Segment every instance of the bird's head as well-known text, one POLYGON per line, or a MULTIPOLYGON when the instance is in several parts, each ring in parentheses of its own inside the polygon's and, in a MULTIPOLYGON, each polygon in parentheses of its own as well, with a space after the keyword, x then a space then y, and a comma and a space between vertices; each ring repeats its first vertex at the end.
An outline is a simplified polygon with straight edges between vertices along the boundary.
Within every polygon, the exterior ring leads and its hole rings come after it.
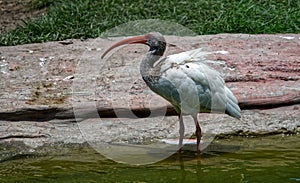
POLYGON ((144 35, 128 38, 120 41, 116 43, 110 47, 105 51, 101 57, 102 58, 110 51, 113 49, 122 45, 129 44, 144 44, 149 46, 150 48, 150 50, 148 51, 152 52, 153 55, 162 56, 166 48, 166 42, 162 34, 161 34, 157 32, 152 32, 154 33, 149 33, 144 35))

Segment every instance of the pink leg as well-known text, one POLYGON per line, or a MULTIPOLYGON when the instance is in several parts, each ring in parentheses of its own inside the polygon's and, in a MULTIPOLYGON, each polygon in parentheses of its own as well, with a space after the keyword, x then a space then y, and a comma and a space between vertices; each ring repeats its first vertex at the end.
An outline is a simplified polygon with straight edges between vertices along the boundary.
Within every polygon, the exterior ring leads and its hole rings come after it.
POLYGON ((201 128, 198 122, 198 121, 197 117, 193 117, 196 127, 196 131, 197 143, 197 153, 200 154, 200 147, 201 133, 201 128))
POLYGON ((179 136, 180 134, 179 141, 179 152, 181 152, 181 147, 182 149, 183 143, 184 133, 185 129, 183 121, 182 114, 179 114, 179 136))

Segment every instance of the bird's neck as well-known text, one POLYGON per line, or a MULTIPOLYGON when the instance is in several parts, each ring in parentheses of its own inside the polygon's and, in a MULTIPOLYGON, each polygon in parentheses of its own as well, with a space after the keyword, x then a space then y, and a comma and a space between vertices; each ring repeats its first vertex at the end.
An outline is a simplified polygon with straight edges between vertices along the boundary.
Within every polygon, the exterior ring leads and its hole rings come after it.
POLYGON ((153 74, 151 74, 154 67, 155 62, 158 61, 161 56, 160 56, 153 54, 150 50, 143 59, 140 65, 140 72, 143 78, 146 77, 148 77, 152 75, 153 74))

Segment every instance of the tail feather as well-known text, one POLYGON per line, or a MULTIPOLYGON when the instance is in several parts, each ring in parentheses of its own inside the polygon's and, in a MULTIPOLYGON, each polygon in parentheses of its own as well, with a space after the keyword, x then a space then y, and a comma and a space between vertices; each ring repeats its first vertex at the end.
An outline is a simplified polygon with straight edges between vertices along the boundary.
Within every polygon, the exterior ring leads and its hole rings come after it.
POLYGON ((236 98, 230 90, 226 87, 225 89, 226 95, 226 108, 225 113, 229 115, 238 119, 242 118, 241 117, 241 110, 239 106, 238 107, 238 102, 236 98))

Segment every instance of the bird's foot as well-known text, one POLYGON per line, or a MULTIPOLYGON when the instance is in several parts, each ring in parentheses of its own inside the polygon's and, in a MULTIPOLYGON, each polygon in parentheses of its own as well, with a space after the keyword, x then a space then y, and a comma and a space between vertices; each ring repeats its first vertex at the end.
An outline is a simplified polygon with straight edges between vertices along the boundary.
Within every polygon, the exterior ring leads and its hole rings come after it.
POLYGON ((179 148, 177 151, 177 153, 181 155, 182 153, 182 148, 179 148))
POLYGON ((200 159, 201 157, 201 153, 200 149, 198 149, 196 155, 197 159, 200 159))

